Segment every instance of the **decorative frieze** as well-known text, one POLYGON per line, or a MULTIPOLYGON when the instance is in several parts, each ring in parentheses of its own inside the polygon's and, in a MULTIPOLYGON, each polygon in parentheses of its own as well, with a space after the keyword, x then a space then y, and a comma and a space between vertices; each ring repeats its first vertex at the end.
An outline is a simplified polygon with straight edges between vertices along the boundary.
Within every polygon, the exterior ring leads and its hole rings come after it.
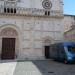
POLYGON ((11 28, 5 28, 7 29, 3 29, 1 32, 0 36, 4 36, 8 37, 6 36, 10 37, 14 37, 18 36, 17 32, 15 32, 17 31, 11 28))
POLYGON ((46 17, 51 16, 59 16, 60 17, 64 15, 61 13, 64 13, 59 10, 52 10, 50 11, 50 15, 45 15, 45 11, 47 11, 45 9, 41 9, 31 8, 26 8, 16 7, 15 10, 16 8, 16 13, 4 13, 4 9, 5 7, 4 6, 0 6, 0 14, 5 14, 10 15, 14 14, 12 15, 21 15, 25 16, 23 15, 27 16, 25 15, 30 16, 48 16, 46 17))

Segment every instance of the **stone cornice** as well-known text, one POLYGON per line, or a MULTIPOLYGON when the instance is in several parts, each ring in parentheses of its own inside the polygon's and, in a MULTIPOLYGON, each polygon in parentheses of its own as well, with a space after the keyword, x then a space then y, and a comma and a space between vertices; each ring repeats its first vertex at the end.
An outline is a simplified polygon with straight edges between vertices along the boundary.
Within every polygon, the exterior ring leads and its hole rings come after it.
POLYGON ((45 16, 35 15, 29 15, 17 14, 10 14, 0 13, 1 16, 18 16, 25 17, 23 16, 30 17, 37 17, 41 18, 39 17, 44 18, 64 18, 64 16, 47 16, 43 15, 45 16))

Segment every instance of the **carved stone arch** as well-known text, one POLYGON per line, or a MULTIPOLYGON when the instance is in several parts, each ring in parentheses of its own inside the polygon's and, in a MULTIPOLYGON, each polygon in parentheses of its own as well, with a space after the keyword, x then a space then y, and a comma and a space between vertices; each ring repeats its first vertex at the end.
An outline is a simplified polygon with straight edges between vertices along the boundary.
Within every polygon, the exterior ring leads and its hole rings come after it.
POLYGON ((51 43, 52 45, 53 39, 53 38, 49 36, 45 36, 47 37, 43 38, 43 42, 45 47, 47 45, 48 47, 51 43))
POLYGON ((11 25, 13 24, 9 25, 10 24, 6 25, 2 25, 0 28, 0 55, 1 57, 2 47, 2 38, 15 38, 15 58, 19 58, 19 52, 21 49, 20 43, 21 43, 20 37, 20 33, 21 33, 19 29, 18 29, 16 25, 11 25))
POLYGON ((2 30, 6 28, 11 28, 15 30, 16 32, 17 30, 18 36, 21 34, 21 30, 17 25, 13 24, 2 24, 0 27, 0 34, 2 30))
POLYGON ((50 44, 54 43, 53 42, 53 38, 49 36, 47 36, 43 38, 43 52, 45 59, 49 59, 49 54, 50 44))
POLYGON ((5 37, 15 37, 15 39, 18 35, 17 31, 14 29, 10 27, 9 27, 2 29, 2 30, 0 34, 0 36, 5 37))

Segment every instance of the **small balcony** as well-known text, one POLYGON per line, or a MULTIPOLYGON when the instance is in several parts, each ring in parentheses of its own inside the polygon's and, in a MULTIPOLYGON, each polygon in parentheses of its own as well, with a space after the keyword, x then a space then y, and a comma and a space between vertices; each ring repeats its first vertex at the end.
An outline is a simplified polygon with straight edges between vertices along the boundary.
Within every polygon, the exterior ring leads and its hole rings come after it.
MULTIPOLYGON (((4 11, 5 7, 4 6, 0 6, 0 14, 3 15, 1 14, 6 15, 18 15, 23 16, 21 15, 25 16, 23 15, 28 16, 41 16, 54 17, 62 17, 63 16, 63 12, 61 12, 57 10, 56 11, 52 10, 48 12, 48 15, 44 13, 47 11, 45 9, 41 9, 31 8, 26 8, 16 7, 15 10, 16 8, 16 13, 13 13, 9 12, 9 13, 4 11)), ((8 7, 7 6, 7 8, 8 8, 8 7)), ((14 9, 14 8, 13 7, 13 9, 14 9)), ((7 10, 6 9, 6 11, 7 11, 7 10)))

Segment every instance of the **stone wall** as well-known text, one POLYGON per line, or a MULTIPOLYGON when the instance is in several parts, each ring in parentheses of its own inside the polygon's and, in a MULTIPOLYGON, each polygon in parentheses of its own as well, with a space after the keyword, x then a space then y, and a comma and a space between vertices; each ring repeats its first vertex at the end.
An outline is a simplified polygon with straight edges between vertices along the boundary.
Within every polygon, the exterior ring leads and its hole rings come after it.
MULTIPOLYGON (((45 58, 44 51, 44 47, 48 41, 46 43, 46 40, 50 40, 50 43, 59 42, 59 41, 63 41, 63 20, 59 18, 58 19, 56 18, 52 18, 36 17, 27 17, 23 16, 25 17, 21 16, 23 17, 19 16, 0 16, 0 30, 4 29, 3 28, 3 27, 8 28, 8 27, 12 28, 16 30, 18 34, 18 39, 20 40, 16 41, 20 44, 16 47, 18 47, 16 52, 17 58, 22 59, 43 59, 45 58)), ((2 44, 0 47, 0 51, 1 49, 2 44)), ((2 37, 1 38, 2 40, 2 37)))
MULTIPOLYGON (((52 4, 52 5, 51 9, 48 9, 50 15, 45 15, 45 11, 47 11, 47 9, 44 9, 42 5, 42 1, 44 0, 23 0, 17 1, 19 0, 14 0, 14 3, 13 3, 9 1, 0 1, 0 15, 1 13, 0 18, 0 34, 3 29, 10 28, 16 31, 18 34, 16 42, 17 42, 16 45, 16 58, 19 59, 23 60, 26 59, 45 59, 45 53, 44 46, 46 45, 50 45, 52 43, 63 41, 64 36, 63 35, 64 31, 62 30, 64 30, 63 19, 63 3, 62 1, 64 0, 50 0, 52 4), (4 13, 4 6, 9 8, 10 7, 16 8, 16 13, 4 13), (26 12, 27 10, 27 14, 26 16, 26 12), (38 14, 38 15, 35 14, 39 13, 38 14), (30 12, 30 16, 29 14, 30 12)), ((0 54, 1 56, 2 44, 2 40, 3 36, 1 34, 0 39, 0 54)))
MULTIPOLYGON (((30 8, 43 9, 42 4, 42 2, 45 0, 23 0, 17 1, 19 0, 14 0, 15 6, 18 7, 30 8)), ((52 4, 52 6, 51 10, 58 10, 63 11, 63 0, 50 0, 52 4)), ((9 0, 4 0, 6 1, 2 0, 4 1, 1 0, 0 2, 0 6, 4 5, 3 6, 6 4, 8 3, 3 3, 9 0)), ((12 4, 12 6, 13 6, 13 5, 12 4)))
POLYGON ((64 23, 64 32, 65 32, 71 29, 71 27, 73 24, 74 23, 75 24, 74 16, 75 17, 74 15, 64 15, 64 21, 63 19, 64 23))

